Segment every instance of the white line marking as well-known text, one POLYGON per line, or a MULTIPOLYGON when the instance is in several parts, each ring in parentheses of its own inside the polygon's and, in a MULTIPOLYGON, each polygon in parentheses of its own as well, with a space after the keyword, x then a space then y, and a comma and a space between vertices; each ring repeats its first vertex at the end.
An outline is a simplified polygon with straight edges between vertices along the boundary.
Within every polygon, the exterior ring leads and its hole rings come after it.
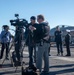
MULTIPOLYGON (((64 57, 54 56, 50 56, 50 58, 55 59, 66 61, 70 62, 74 62, 74 58, 68 57, 64 57)), ((28 56, 29 53, 25 51, 24 50, 23 54, 27 54, 28 56)), ((11 52, 15 51, 13 50, 9 51, 11 52)))
POLYGON ((63 57, 53 56, 49 56, 53 59, 57 59, 61 60, 66 61, 74 62, 74 58, 68 57, 63 57))

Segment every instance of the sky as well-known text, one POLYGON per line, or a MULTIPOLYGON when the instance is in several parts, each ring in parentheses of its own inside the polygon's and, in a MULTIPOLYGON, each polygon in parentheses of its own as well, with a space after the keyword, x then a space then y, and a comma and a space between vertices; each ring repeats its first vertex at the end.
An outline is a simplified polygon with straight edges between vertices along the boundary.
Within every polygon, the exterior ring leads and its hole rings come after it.
POLYGON ((29 21, 27 22, 30 22, 30 17, 32 16, 36 16, 37 18, 37 15, 42 14, 44 15, 45 19, 45 20, 49 22, 50 28, 52 28, 58 25, 67 25, 74 26, 74 0, 0 0, 0 33, 2 29, 2 25, 6 25, 6 24, 10 26, 11 29, 14 29, 14 27, 10 25, 10 22, 8 22, 12 19, 16 19, 14 16, 15 13, 18 13, 20 18, 23 18, 29 21))

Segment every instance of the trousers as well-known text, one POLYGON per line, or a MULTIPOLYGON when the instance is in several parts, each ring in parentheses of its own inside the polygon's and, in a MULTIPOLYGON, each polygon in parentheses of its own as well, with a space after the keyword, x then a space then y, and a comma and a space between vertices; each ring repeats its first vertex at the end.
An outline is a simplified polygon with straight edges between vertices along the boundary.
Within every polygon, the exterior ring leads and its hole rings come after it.
POLYGON ((1 59, 3 56, 4 50, 6 47, 6 57, 8 57, 9 49, 9 42, 7 43, 2 43, 1 52, 1 59))
POLYGON ((30 67, 33 66, 33 60, 36 61, 36 46, 28 46, 29 54, 29 65, 30 67), (33 56, 33 50, 34 52, 34 59, 33 56))
POLYGON ((41 47, 40 44, 37 44, 36 49, 36 64, 37 70, 38 68, 41 73, 42 70, 42 58, 44 61, 44 71, 49 71, 49 59, 48 52, 49 44, 48 43, 44 43, 41 47))
POLYGON ((58 55, 60 52, 63 53, 62 42, 56 42, 57 48, 58 55))
POLYGON ((71 55, 70 49, 70 45, 67 41, 66 43, 67 55, 71 55))

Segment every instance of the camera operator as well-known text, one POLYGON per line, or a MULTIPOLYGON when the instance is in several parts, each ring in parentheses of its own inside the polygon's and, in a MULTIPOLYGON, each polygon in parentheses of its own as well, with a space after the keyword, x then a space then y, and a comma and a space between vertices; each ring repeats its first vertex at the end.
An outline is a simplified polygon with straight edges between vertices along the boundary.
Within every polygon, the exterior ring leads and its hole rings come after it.
POLYGON ((27 42, 29 53, 29 67, 33 67, 34 66, 33 62, 33 58, 36 63, 36 45, 34 39, 34 34, 36 30, 37 23, 36 22, 36 17, 34 16, 33 15, 30 19, 31 23, 28 24, 28 30, 27 34, 28 32, 28 37, 27 42), (34 59, 33 56, 33 48, 34 50, 34 59))
POLYGON ((2 43, 1 52, 0 59, 2 59, 4 50, 6 47, 6 59, 8 60, 9 59, 8 56, 9 50, 9 46, 11 39, 12 35, 11 34, 8 30, 9 30, 9 26, 7 25, 3 25, 3 31, 1 33, 1 45, 2 43))
POLYGON ((37 43, 36 48, 36 64, 37 70, 38 68, 41 74, 42 68, 42 59, 44 59, 44 69, 43 73, 46 73, 44 74, 49 73, 49 58, 48 54, 49 42, 49 35, 50 27, 49 27, 47 22, 44 22, 44 16, 42 15, 38 15, 37 18, 37 20, 39 24, 36 31, 35 35, 36 39, 35 37, 36 41, 36 45, 37 43))

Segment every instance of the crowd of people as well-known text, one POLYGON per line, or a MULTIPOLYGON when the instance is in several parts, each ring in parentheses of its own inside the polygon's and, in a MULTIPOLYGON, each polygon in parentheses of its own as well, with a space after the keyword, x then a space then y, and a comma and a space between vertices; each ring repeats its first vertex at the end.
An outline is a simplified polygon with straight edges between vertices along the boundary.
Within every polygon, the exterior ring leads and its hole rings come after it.
POLYGON ((55 40, 57 48, 57 55, 59 56, 61 52, 61 56, 63 56, 63 44, 62 44, 64 40, 65 46, 66 44, 66 50, 67 48, 66 52, 67 50, 67 55, 65 56, 71 56, 70 47, 71 40, 71 36, 69 31, 67 31, 67 35, 66 33, 65 37, 63 41, 62 38, 62 34, 63 36, 62 32, 59 27, 56 27, 56 30, 54 34, 55 36, 55 40))
MULTIPOLYGON (((27 28, 24 34, 25 34, 26 44, 28 46, 29 58, 29 67, 31 67, 35 66, 33 62, 37 63, 36 64, 36 68, 40 70, 39 71, 40 73, 44 72, 45 73, 49 73, 49 57, 50 53, 49 55, 50 51, 50 39, 51 41, 50 36, 51 36, 50 33, 50 28, 49 23, 45 21, 45 17, 43 15, 39 15, 38 14, 37 19, 36 18, 35 16, 32 16, 30 19, 31 22, 29 23, 27 28), (44 60, 44 69, 42 72, 42 60, 44 60), (34 53, 34 58, 33 55, 33 51, 34 53), (37 22, 36 24, 36 19, 37 21, 37 22)), ((1 33, 0 40, 1 38, 1 43, 2 47, 1 48, 0 59, 4 58, 3 57, 3 53, 5 48, 6 48, 6 59, 10 59, 8 57, 9 49, 9 45, 12 37, 13 38, 12 34, 9 32, 9 27, 8 25, 4 25, 3 28, 2 32, 1 33)), ((59 56, 61 52, 61 56, 63 56, 62 39, 62 33, 59 27, 57 27, 55 33, 54 31, 55 40, 57 48, 57 55, 59 56)), ((67 55, 65 56, 71 56, 70 49, 69 44, 70 46, 70 36, 69 31, 65 37, 65 41, 67 50, 67 55)))

